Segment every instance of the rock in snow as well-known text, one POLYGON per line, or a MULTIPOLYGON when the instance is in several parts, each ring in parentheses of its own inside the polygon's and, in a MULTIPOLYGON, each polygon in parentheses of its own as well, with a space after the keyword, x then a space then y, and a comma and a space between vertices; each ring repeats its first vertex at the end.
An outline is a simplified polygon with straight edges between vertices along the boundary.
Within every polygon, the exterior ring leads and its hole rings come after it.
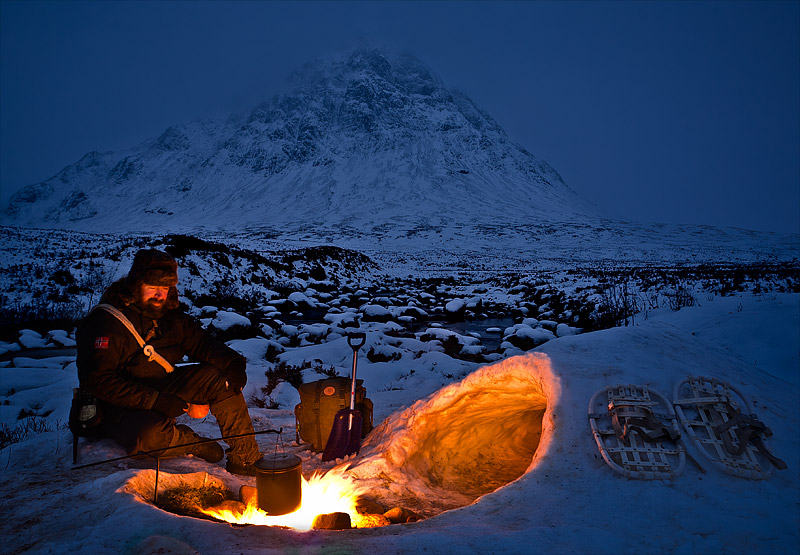
POLYGON ((249 327, 251 325, 251 321, 247 318, 232 311, 223 311, 218 311, 216 316, 211 323, 216 329, 222 330, 226 330, 236 325, 249 327))
POLYGON ((24 329, 20 331, 19 343, 24 347, 29 349, 36 348, 43 348, 47 347, 47 342, 45 338, 43 338, 41 334, 33 330, 28 329, 24 329))

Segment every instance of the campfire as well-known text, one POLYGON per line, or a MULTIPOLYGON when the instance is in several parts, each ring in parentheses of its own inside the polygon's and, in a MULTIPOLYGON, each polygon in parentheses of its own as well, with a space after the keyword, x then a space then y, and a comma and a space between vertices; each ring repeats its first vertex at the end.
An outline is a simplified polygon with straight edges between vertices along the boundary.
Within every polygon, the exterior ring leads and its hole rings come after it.
MULTIPOLYGON (((202 518, 238 525, 253 525, 287 527, 302 531, 313 529, 341 529, 375 527, 421 520, 421 516, 406 508, 396 507, 388 510, 381 504, 366 497, 368 489, 352 478, 334 468, 326 473, 315 473, 307 480, 301 477, 302 499, 299 510, 283 515, 269 515, 259 507, 257 486, 242 485, 237 496, 220 478, 205 472, 182 474, 160 473, 159 488, 161 492, 155 505, 164 510, 183 516, 202 518)), ((155 482, 155 470, 143 470, 127 483, 124 489, 146 503, 153 503, 153 489, 155 482)))
POLYGON ((310 530, 317 516, 326 514, 343 513, 349 515, 351 527, 362 527, 369 519, 361 519, 357 509, 358 497, 365 492, 355 481, 343 474, 329 472, 325 474, 316 473, 308 480, 302 477, 302 500, 300 508, 292 513, 276 516, 270 516, 258 507, 256 492, 254 488, 247 489, 243 488, 241 507, 228 503, 219 508, 214 507, 201 511, 205 514, 216 519, 234 524, 247 524, 289 527, 300 530, 310 530))
MULTIPOLYGON (((535 469, 548 453, 555 427, 552 409, 560 396, 560 382, 553 374, 547 355, 535 353, 506 360, 477 370, 461 381, 447 386, 386 418, 365 440, 358 458, 348 462, 346 471, 337 467, 296 482, 300 507, 297 511, 291 499, 285 503, 293 509, 286 515, 268 508, 282 496, 261 494, 258 487, 243 486, 238 496, 232 494, 203 508, 201 516, 238 525, 252 524, 289 527, 300 530, 361 528, 411 522, 472 504, 479 497, 489 494, 535 469)), ((153 499, 154 477, 143 470, 126 488, 148 504, 153 499)), ((300 473, 299 466, 288 457, 274 468, 275 477, 283 479, 283 471, 300 473)), ((188 475, 174 475, 163 478, 163 492, 188 482, 188 475)), ((200 477, 193 479, 197 487, 205 487, 211 481, 223 482, 204 473, 196 473, 200 477)))

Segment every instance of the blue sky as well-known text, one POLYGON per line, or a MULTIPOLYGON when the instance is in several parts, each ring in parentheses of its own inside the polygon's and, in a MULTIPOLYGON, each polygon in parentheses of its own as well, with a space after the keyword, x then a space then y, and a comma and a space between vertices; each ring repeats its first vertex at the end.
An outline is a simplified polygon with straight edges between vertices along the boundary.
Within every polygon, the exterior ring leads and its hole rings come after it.
POLYGON ((366 44, 413 51, 451 86, 462 90, 501 124, 514 140, 555 167, 568 185, 609 215, 638 221, 703 224, 800 233, 800 3, 795 1, 567 2, 200 2, 0 1, 0 197, 4 201, 19 187, 45 179, 90 151, 128 148, 176 123, 248 109, 271 96, 293 68, 311 59, 366 44))

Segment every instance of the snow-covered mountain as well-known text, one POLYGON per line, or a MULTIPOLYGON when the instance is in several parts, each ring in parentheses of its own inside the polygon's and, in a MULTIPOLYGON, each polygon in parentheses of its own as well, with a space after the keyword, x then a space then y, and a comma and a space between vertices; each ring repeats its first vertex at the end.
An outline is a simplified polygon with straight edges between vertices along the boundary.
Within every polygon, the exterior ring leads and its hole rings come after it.
POLYGON ((431 69, 410 54, 395 55, 368 48, 301 67, 273 99, 256 107, 245 120, 205 121, 170 127, 158 137, 123 152, 92 152, 47 180, 24 188, 13 197, 3 213, 8 225, 114 232, 125 231, 228 229, 266 225, 299 230, 320 226, 331 228, 350 227, 379 231, 385 228, 423 229, 430 225, 520 223, 585 219, 596 215, 592 207, 567 187, 553 168, 512 141, 494 120, 463 94, 449 89, 431 69))

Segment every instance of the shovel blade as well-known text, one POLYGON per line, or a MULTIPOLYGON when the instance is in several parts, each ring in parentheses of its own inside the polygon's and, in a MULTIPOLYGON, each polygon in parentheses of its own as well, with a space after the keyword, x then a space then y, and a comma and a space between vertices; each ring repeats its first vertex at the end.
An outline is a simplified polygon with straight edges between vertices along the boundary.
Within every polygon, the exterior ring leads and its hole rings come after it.
POLYGON ((328 461, 344 457, 353 454, 357 454, 360 449, 362 426, 362 416, 358 410, 342 409, 335 414, 332 429, 323 452, 322 461, 328 461))

